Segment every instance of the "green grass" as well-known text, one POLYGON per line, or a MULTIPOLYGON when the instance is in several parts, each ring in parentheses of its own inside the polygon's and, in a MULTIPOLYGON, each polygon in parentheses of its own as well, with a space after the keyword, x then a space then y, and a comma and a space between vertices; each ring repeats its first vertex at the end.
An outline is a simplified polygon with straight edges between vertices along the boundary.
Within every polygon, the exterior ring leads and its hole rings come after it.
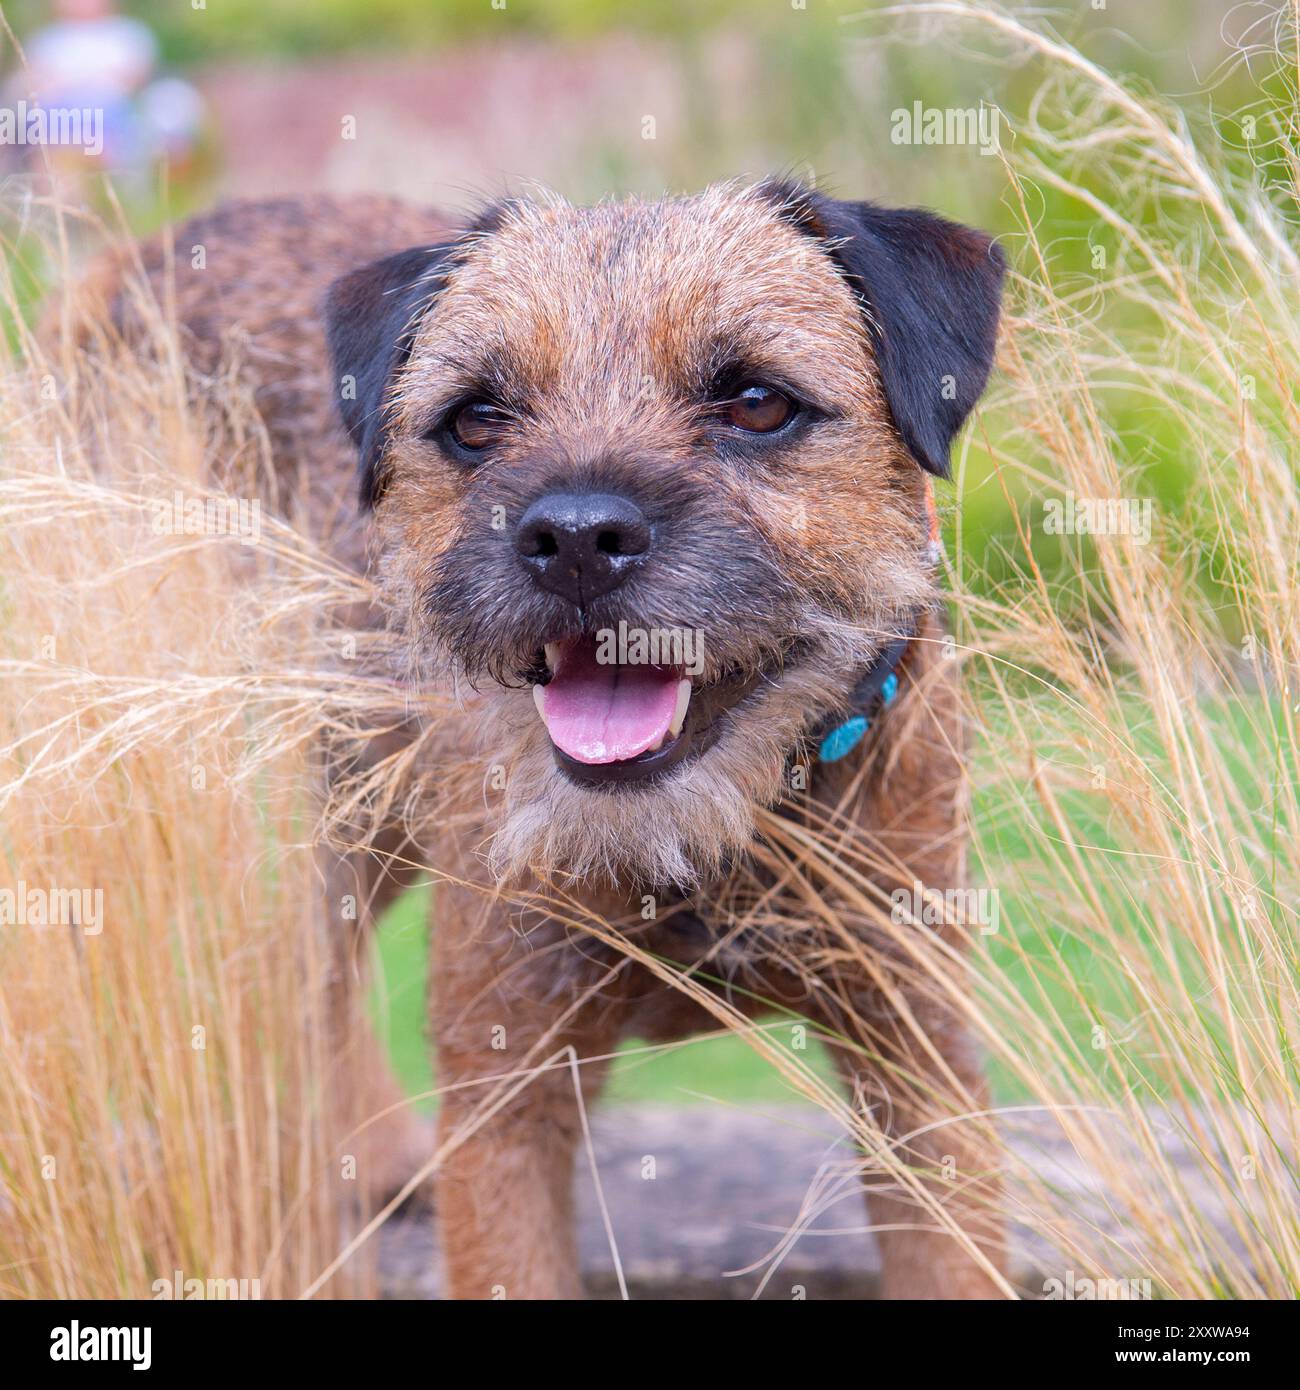
POLYGON ((375 972, 371 998, 373 1018, 381 1039, 386 1043, 395 1073, 409 1095, 421 1096, 431 1091, 434 1085, 428 1036, 426 993, 430 891, 426 886, 408 890, 397 900, 378 923, 375 972))
MULTIPOLYGON (((1035 1011, 1051 1011, 1061 1020, 1057 1035, 1092 1064, 1104 1085, 1128 1085, 1139 1075, 1159 1094, 1169 1089, 1158 1068, 1122 1050, 1151 1004, 1130 977, 1127 962, 1111 951, 1101 951, 1068 921, 1043 920, 1038 905, 1043 874, 1051 874, 1051 854, 1039 840, 1061 841, 1060 831, 1044 817, 1024 813, 1016 799, 982 779, 977 758, 972 809, 976 844, 972 864, 985 864, 1000 893, 1003 927, 999 933, 976 939, 976 949, 1035 1011), (1106 1076, 1116 1058, 1116 1044, 1123 1055, 1122 1080, 1106 1076)), ((1270 815, 1282 782, 1300 777, 1294 758, 1283 753, 1281 704, 1273 697, 1245 696, 1202 700, 1195 714, 1211 731, 1242 799, 1248 823, 1241 826, 1243 860, 1256 884, 1273 891, 1297 830, 1270 815)), ((1155 920, 1143 890, 1144 876, 1160 872, 1159 866, 1135 864, 1129 855, 1127 830, 1104 792, 1074 791, 1063 796, 1070 836, 1087 864, 1096 892, 1141 963, 1161 959, 1160 937, 1167 936, 1173 946, 1161 968, 1180 976, 1188 1000, 1215 999, 1206 964, 1199 959, 1177 924, 1155 920)), ((1140 700, 1129 700, 1125 706, 1130 743, 1137 756, 1169 782, 1160 752, 1161 740, 1140 700)), ((1057 751, 1062 761, 1086 770, 1095 760, 1081 723, 1074 747, 1057 751)), ((996 1063, 990 1070, 995 1096, 1003 1102, 1021 1099, 1019 1085, 996 1063)), ((1218 1015, 1218 1005, 1210 1003, 1204 1019, 1207 1028, 1218 1015)), ((1187 840, 1186 854, 1193 859, 1195 847, 1187 840)))
MULTIPOLYGON (((372 1017, 388 1047, 395 1072, 409 1095, 424 1096, 435 1086, 426 1018, 425 989, 428 961, 429 889, 416 887, 402 896, 381 920, 377 935, 377 966, 372 994, 372 1017)), ((790 1093, 775 1071, 740 1040, 730 1037, 695 1039, 679 1047, 646 1049, 646 1045, 629 1040, 611 1075, 604 1098, 614 1101, 721 1099, 738 1104, 789 1098, 790 1093)), ((807 1054, 821 1072, 829 1073, 830 1061, 814 1039, 808 1042, 807 1054)), ((771 1036, 790 1047, 797 1041, 789 1025, 774 1025, 771 1036)))

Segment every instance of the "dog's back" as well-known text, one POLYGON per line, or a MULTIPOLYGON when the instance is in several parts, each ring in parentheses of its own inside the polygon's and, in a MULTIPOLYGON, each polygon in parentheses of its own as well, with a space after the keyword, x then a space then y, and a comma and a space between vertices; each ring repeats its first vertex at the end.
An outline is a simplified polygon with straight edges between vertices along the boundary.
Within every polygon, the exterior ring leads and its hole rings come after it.
POLYGON ((258 478, 264 502, 286 511, 351 565, 363 564, 364 549, 356 504, 356 460, 339 417, 340 384, 331 378, 322 303, 329 285, 353 267, 416 242, 444 238, 451 224, 434 211, 379 196, 316 196, 228 202, 138 246, 102 256, 75 289, 74 312, 82 342, 105 331, 134 350, 161 350, 173 320, 188 371, 195 375, 196 394, 227 374, 252 395, 269 440, 271 472, 258 478))

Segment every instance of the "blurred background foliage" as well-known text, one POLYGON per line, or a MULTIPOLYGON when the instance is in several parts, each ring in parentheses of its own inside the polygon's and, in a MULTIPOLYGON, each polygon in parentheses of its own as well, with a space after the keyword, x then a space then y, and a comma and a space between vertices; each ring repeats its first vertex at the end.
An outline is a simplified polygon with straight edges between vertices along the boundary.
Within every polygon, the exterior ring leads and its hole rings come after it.
MULTIPOLYGON (((203 7, 132 0, 119 9, 149 24, 159 43, 159 66, 190 81, 205 100, 205 156, 122 201, 134 230, 147 231, 222 196, 324 190, 393 192, 444 206, 466 207, 535 179, 576 200, 695 189, 715 179, 786 171, 844 196, 926 206, 999 235, 1014 268, 1024 250, 1023 218, 1037 225, 1052 284, 1080 313, 1105 312, 1112 338, 1148 337, 1161 326, 1129 299, 1103 295, 1122 255, 1115 230, 1084 201, 1041 180, 1010 181, 1004 158, 970 145, 894 144, 894 112, 913 108, 999 108, 1002 154, 1014 150, 1017 130, 1060 93, 1050 64, 1001 50, 980 32, 961 55, 882 3, 824 0, 655 0, 211 0, 203 7), (347 117, 356 119, 355 139, 340 133, 347 117)), ((1269 24, 1273 6, 1212 0, 1080 0, 1037 13, 1091 59, 1173 110, 1202 141, 1213 176, 1226 187, 1253 169, 1284 184, 1293 175, 1296 132, 1267 125, 1286 77, 1249 54, 1251 29, 1269 24)), ((1106 594, 1091 584, 1087 538, 1048 535, 1042 524, 1044 498, 1060 493, 1052 478, 996 466, 1011 412, 995 391, 968 433, 954 486, 940 489, 949 550, 965 589, 1013 600, 1018 587, 1046 582, 1059 609, 1105 610, 1106 594)), ((1117 469, 1127 491, 1177 523, 1207 605, 1230 597, 1232 546, 1200 489, 1188 412, 1169 410, 1157 382, 1146 392, 1097 380, 1117 469)), ((422 1035, 425 899, 411 895, 385 924, 377 1011, 412 1090, 430 1086, 422 1035)), ((732 1038, 661 1058, 630 1058, 615 1079, 615 1094, 661 1094, 699 1087, 737 1097, 780 1091, 773 1073, 732 1038)), ((1146 192, 1139 178, 1129 190, 1124 215, 1151 225, 1177 224, 1184 210, 1146 192)), ((9 0, 3 12, 20 41, 51 20, 51 7, 37 0, 9 0)), ((1231 262, 1207 256, 1200 287, 1209 299, 1233 288, 1231 262)), ((1000 859, 1016 857, 1001 839, 1029 834, 1025 826, 985 824, 981 833, 1000 859)), ((1224 645, 1240 639, 1240 612, 1222 601, 1224 645)), ((1078 165, 1065 171, 1086 193, 1095 174, 1078 165)), ((40 276, 29 266, 18 270, 37 302, 40 276)), ((1081 948, 1077 970, 1097 970, 1081 948)))
MULTIPOLYGON (((210 155, 148 196, 124 199, 135 228, 147 230, 222 194, 376 189, 461 207, 536 178, 575 199, 692 189, 719 178, 784 170, 841 194, 925 205, 1001 235, 1014 264, 1019 240, 1003 160, 974 146, 893 144, 893 112, 913 108, 999 108, 1001 143, 1008 148, 1050 79, 1041 61, 999 53, 984 40, 960 62, 885 5, 854 0, 725 0, 706 6, 675 0, 647 5, 610 0, 224 0, 199 8, 132 1, 119 7, 150 25, 158 41, 161 69, 181 73, 205 96, 210 155), (354 141, 339 134, 345 114, 358 120, 354 141)), ((1269 6, 1203 0, 1087 0, 1049 12, 1056 31, 1141 90, 1172 94, 1190 123, 1214 127, 1217 159, 1289 170, 1290 132, 1242 133, 1251 114, 1267 103, 1278 74, 1234 54, 1229 43, 1262 22, 1269 6)), ((974 432, 949 517, 962 517, 961 564, 992 592, 1025 581, 1017 523, 1031 532, 1033 556, 1066 605, 1090 602, 1061 546, 1088 543, 1048 534, 1040 524, 1042 499, 996 480, 985 441, 998 435, 996 410, 974 432)), ((1196 479, 1179 425, 1158 399, 1124 390, 1112 403, 1117 464, 1166 514, 1194 508, 1196 479)), ((1079 201, 1041 182, 1028 188, 1056 284, 1082 296, 1115 266, 1115 233, 1079 201)), ((1198 573, 1211 599, 1223 583, 1226 558, 1208 515, 1188 538, 1204 552, 1198 573)), ((20 40, 50 20, 52 7, 37 0, 11 0, 4 12, 20 40)), ((1181 211, 1152 200, 1136 203, 1146 220, 1176 219, 1181 211)), ((1113 333, 1147 331, 1151 324, 1117 321, 1113 333)))

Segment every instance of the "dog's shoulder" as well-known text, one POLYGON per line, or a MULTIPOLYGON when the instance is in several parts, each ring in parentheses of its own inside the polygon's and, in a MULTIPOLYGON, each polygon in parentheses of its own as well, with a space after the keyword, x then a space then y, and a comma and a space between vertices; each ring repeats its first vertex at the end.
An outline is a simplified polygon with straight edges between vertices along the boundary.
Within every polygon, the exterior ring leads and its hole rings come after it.
POLYGON ((106 330, 137 345, 158 321, 167 322, 173 315, 192 347, 217 352, 223 336, 235 331, 273 357, 279 351, 296 357, 295 345, 305 336, 318 341, 323 294, 333 280, 358 265, 424 239, 448 236, 450 222, 444 215, 390 198, 315 196, 230 200, 141 242, 114 247, 95 258, 74 288, 82 331, 106 330))

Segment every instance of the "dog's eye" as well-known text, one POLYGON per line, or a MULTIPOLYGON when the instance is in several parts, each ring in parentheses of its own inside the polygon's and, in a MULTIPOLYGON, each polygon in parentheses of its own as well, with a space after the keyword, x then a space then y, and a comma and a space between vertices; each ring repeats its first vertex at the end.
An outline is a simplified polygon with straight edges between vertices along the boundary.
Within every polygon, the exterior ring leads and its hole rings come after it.
POLYGON ((455 411, 448 424, 449 431, 458 445, 467 450, 478 451, 489 447, 499 436, 505 421, 504 413, 487 401, 477 400, 463 404, 455 411))
POLYGON ((769 433, 779 428, 789 420, 795 411, 795 406, 790 398, 774 388, 760 385, 751 385, 744 388, 723 407, 727 422, 738 429, 753 433, 769 433))

